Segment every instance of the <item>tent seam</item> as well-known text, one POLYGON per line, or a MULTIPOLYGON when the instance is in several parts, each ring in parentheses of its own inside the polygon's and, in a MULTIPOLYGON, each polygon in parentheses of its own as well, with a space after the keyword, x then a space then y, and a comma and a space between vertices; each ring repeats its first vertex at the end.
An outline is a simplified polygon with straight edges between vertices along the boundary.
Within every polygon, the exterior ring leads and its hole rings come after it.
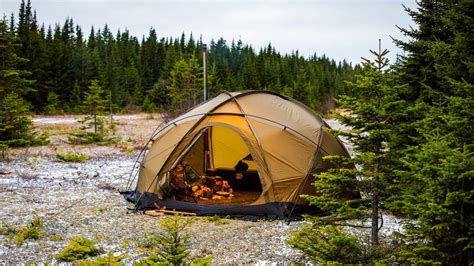
POLYGON ((314 169, 314 165, 317 159, 317 157, 321 148, 321 144, 323 139, 324 132, 323 131, 324 122, 321 116, 320 118, 323 123, 321 124, 319 140, 319 144, 315 152, 312 160, 311 161, 311 166, 310 166, 301 186, 298 190, 294 200, 293 206, 288 216, 288 219, 287 221, 289 224, 291 217, 296 205, 296 198, 302 191, 306 185, 309 176, 313 170, 314 169))

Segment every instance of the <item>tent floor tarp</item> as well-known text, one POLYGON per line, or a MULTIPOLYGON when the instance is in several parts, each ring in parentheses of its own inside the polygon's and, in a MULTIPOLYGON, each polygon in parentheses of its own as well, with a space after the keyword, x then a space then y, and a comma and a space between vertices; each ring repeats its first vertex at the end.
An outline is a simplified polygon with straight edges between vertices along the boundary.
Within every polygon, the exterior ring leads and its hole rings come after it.
POLYGON ((134 191, 121 192, 126 200, 136 204, 139 200, 140 210, 155 209, 159 206, 171 210, 191 212, 201 216, 212 215, 217 215, 226 216, 233 218, 248 220, 267 219, 279 219, 289 217, 289 212, 293 213, 291 217, 296 219, 300 218, 302 214, 311 214, 318 215, 322 214, 321 210, 313 206, 303 205, 296 205, 292 203, 275 202, 271 203, 256 205, 223 205, 203 204, 166 199, 159 199, 155 194, 146 192, 142 195, 134 191))

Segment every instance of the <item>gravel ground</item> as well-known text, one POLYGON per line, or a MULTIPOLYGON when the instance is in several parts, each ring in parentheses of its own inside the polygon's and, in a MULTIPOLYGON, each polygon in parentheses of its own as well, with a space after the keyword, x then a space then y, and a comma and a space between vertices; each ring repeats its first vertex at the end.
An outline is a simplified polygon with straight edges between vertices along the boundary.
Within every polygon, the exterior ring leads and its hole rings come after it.
MULTIPOLYGON (((45 221, 47 236, 36 241, 29 241, 20 247, 8 243, 6 236, 0 236, 0 263, 17 263, 31 261, 54 262, 54 257, 67 243, 67 239, 81 235, 97 240, 105 253, 112 252, 129 255, 127 262, 138 260, 147 254, 139 247, 144 240, 144 234, 158 232, 160 219, 126 210, 130 206, 116 190, 125 188, 129 172, 133 165, 135 153, 131 155, 115 155, 79 163, 65 163, 45 157, 32 157, 20 159, 7 163, 0 162, 0 221, 17 226, 27 224, 33 217, 35 212, 45 221), (53 241, 59 235, 63 240, 53 241)), ((295 230, 301 226, 302 222, 295 222, 288 225, 282 221, 270 221, 252 222, 231 220, 226 224, 207 222, 201 217, 197 217, 193 223, 185 230, 192 236, 191 255, 199 257, 210 255, 214 256, 214 262, 218 264, 229 263, 240 263, 276 262, 280 263, 307 262, 300 253, 289 248, 284 244, 289 230, 295 230)))

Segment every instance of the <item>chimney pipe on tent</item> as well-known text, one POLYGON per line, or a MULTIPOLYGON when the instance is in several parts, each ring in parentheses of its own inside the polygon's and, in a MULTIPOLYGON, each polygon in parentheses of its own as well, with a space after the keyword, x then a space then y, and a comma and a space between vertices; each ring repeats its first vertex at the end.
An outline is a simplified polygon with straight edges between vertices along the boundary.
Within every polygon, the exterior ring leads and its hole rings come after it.
POLYGON ((206 101, 208 100, 208 96, 207 79, 207 45, 205 44, 204 43, 202 48, 203 52, 203 87, 204 85, 203 92, 203 100, 206 101))

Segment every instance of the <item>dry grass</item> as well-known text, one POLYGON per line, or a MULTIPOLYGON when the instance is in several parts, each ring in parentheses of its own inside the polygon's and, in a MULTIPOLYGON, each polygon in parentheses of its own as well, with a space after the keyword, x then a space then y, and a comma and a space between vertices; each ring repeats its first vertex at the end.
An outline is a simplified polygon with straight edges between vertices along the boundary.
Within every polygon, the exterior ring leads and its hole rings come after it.
MULTIPOLYGON (((81 124, 77 121, 84 117, 80 115, 67 115, 61 116, 55 115, 33 116, 35 131, 39 134, 49 132, 51 145, 43 146, 11 149, 10 155, 14 157, 29 156, 44 156, 53 157, 57 154, 79 153, 87 155, 92 157, 128 153, 141 149, 148 140, 152 133, 162 122, 160 114, 153 114, 152 118, 147 114, 134 114, 132 115, 114 115, 113 120, 116 125, 115 136, 119 136, 122 139, 117 143, 108 146, 86 145, 71 145, 67 143, 68 137, 72 133, 76 132, 80 128, 81 124)), ((107 116, 107 124, 111 120, 107 116)))

